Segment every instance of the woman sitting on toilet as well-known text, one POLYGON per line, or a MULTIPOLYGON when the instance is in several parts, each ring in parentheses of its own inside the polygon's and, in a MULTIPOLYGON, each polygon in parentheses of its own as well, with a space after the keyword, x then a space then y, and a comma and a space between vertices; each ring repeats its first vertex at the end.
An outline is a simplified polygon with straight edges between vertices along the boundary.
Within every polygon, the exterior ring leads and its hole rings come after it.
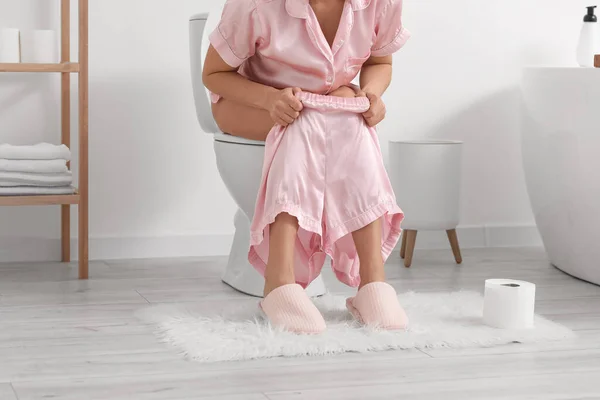
POLYGON ((212 34, 203 72, 203 83, 211 91, 215 121, 223 132, 255 140, 266 140, 263 180, 253 224, 249 260, 265 277, 264 297, 261 308, 273 324, 297 333, 318 333, 326 329, 323 318, 303 290, 319 274, 326 254, 332 257, 332 266, 339 280, 358 289, 357 295, 347 301, 347 307, 360 322, 386 329, 404 329, 408 322, 394 289, 385 282, 384 263, 399 238, 402 218, 385 171, 374 127, 384 119, 386 110, 381 97, 391 82, 393 53, 400 49, 410 35, 401 22, 402 0, 227 0, 218 28, 212 34), (360 71, 360 89, 350 83, 360 71))

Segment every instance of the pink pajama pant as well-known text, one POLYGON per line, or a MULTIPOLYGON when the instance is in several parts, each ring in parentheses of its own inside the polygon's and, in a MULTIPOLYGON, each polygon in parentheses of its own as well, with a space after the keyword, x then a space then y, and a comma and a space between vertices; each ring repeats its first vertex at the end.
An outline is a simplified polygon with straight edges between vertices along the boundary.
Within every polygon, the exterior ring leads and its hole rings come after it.
POLYGON ((360 283, 358 255, 351 234, 382 217, 382 256, 385 261, 399 240, 403 214, 396 201, 383 161, 375 129, 367 126, 361 113, 369 109, 369 101, 365 98, 345 98, 317 95, 304 92, 297 96, 303 103, 304 109, 297 120, 287 127, 275 126, 267 136, 261 186, 258 195, 251 230, 249 261, 263 276, 269 253, 269 227, 278 214, 285 212, 296 217, 299 223, 295 246, 295 275, 297 283, 306 287, 319 275, 327 255, 331 256, 333 269, 339 281, 356 288, 360 283))

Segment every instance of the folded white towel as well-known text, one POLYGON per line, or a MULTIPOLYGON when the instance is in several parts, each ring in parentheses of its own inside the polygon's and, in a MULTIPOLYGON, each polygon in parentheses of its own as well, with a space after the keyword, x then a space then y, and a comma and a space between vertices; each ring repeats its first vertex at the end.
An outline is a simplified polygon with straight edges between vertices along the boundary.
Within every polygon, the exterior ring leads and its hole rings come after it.
POLYGON ((0 196, 8 196, 31 195, 51 195, 72 194, 75 192, 75 188, 69 186, 63 187, 33 187, 24 186, 20 187, 0 187, 0 196))
POLYGON ((48 160, 59 159, 70 160, 71 156, 69 148, 64 145, 55 145, 47 143, 39 143, 39 144, 27 146, 16 146, 8 144, 0 144, 0 159, 23 160, 48 160))
POLYGON ((72 175, 70 171, 65 173, 55 174, 23 173, 17 172, 0 172, 0 187, 29 186, 54 187, 59 186, 68 186, 72 184, 72 175))
POLYGON ((9 172, 45 173, 61 173, 68 172, 67 161, 63 159, 47 160, 18 160, 0 159, 0 171, 9 172))

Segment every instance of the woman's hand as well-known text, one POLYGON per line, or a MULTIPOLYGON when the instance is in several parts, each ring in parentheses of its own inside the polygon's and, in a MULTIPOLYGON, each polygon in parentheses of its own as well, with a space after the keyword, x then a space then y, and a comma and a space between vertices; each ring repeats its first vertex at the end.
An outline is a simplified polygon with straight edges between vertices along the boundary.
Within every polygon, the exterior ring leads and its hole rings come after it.
MULTIPOLYGON (((363 92, 370 101, 370 109, 362 114, 368 126, 372 127, 377 125, 379 123, 385 118, 386 114, 386 107, 381 97, 375 94, 369 92, 365 93, 363 92)), ((357 98, 359 95, 357 92, 357 98)))
POLYGON ((296 93, 302 92, 300 88, 295 87, 274 91, 268 96, 266 108, 274 122, 284 127, 294 122, 298 117, 303 108, 301 101, 295 97, 296 93))
POLYGON ((362 114, 368 126, 372 127, 380 123, 385 118, 386 112, 386 107, 380 96, 375 94, 363 91, 361 88, 352 84, 349 86, 342 86, 329 94, 330 96, 347 97, 367 97, 370 102, 370 108, 366 112, 362 114))

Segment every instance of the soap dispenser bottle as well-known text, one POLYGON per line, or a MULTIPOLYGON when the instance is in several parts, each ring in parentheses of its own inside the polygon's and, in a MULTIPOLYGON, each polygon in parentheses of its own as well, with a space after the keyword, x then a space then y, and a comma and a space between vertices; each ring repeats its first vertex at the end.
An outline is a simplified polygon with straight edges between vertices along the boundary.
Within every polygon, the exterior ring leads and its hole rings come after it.
POLYGON ((594 67, 594 58, 596 54, 600 54, 600 31, 597 18, 595 11, 596 6, 589 6, 587 9, 587 14, 584 18, 584 23, 581 30, 579 42, 577 49, 577 61, 581 67, 594 67))

